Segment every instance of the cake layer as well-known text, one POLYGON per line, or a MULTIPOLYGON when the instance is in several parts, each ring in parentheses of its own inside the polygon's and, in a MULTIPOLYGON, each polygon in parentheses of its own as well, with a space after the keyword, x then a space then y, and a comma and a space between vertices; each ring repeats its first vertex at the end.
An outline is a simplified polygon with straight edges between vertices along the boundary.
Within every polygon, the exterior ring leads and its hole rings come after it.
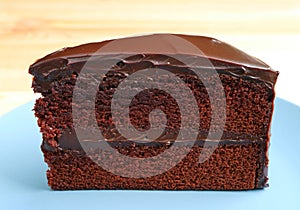
MULTIPOLYGON (((222 138, 220 139, 250 139, 254 140, 267 137, 272 111, 272 105, 274 97, 274 92, 263 82, 247 78, 240 78, 236 76, 220 73, 219 77, 223 85, 226 99, 226 120, 222 138)), ((35 107, 35 114, 38 118, 39 125, 43 134, 46 144, 63 146, 63 148, 73 148, 78 142, 73 143, 68 141, 70 145, 66 145, 65 136, 74 135, 72 112, 72 99, 73 91, 77 76, 74 74, 69 75, 48 84, 47 91, 49 92, 44 92, 44 97, 37 100, 35 107)), ((132 101, 130 108, 130 113, 131 123, 139 129, 144 130, 149 129, 149 114, 153 109, 158 108, 162 110, 167 116, 168 120, 165 131, 158 140, 164 140, 175 139, 178 133, 180 126, 180 112, 175 99, 163 91, 155 90, 141 91, 132 101)), ((103 80, 97 93, 95 106, 96 116, 99 128, 106 139, 111 140, 127 140, 116 130, 115 125, 121 119, 115 119, 117 122, 113 122, 111 112, 111 102, 113 95, 119 84, 126 76, 124 73, 116 71, 110 71, 103 80)), ((199 108, 199 116, 191 115, 191 120, 198 121, 200 118, 199 130, 190 132, 199 132, 198 139, 205 139, 210 128, 211 114, 211 106, 207 92, 201 81, 193 75, 186 75, 176 73, 193 92, 199 108)), ((88 99, 83 99, 82 104, 75 104, 81 110, 82 114, 81 119, 76 119, 86 126, 81 129, 91 132, 91 127, 88 126, 92 118, 85 109, 88 99)), ((86 79, 88 81, 97 77, 97 74, 90 73, 86 79)), ((34 88, 38 91, 41 86, 34 82, 34 88)), ((162 79, 161 84, 166 84, 171 83, 166 79, 162 79)), ((223 129, 217 125, 214 125, 216 131, 223 129)), ((83 88, 82 92, 83 98, 87 93, 83 88)), ((128 92, 135 86, 128 86, 128 92)), ((161 118, 157 118, 154 122, 158 123, 161 118)), ((126 95, 123 96, 125 101, 126 95)))
MULTIPOLYGON (((267 178, 262 163, 265 163, 265 143, 251 143, 245 141, 244 144, 229 144, 219 145, 209 159, 203 163, 199 164, 199 156, 201 151, 205 153, 200 145, 195 145, 186 157, 172 169, 162 174, 147 178, 131 178, 118 176, 103 169, 88 157, 84 154, 77 151, 67 150, 61 150, 53 152, 47 150, 43 150, 45 159, 49 166, 47 174, 49 186, 53 189, 59 190, 82 189, 108 189, 163 190, 240 190, 248 189, 261 188, 266 187, 267 178)), ((132 155, 132 146, 123 146, 118 148, 123 155, 132 155)), ((148 147, 144 147, 143 152, 150 155, 159 148, 148 147)), ((130 173, 127 169, 131 167, 126 161, 120 170, 126 170, 130 173)), ((114 159, 111 163, 118 163, 117 167, 111 164, 111 168, 120 167, 120 161, 114 159)), ((183 148, 178 146, 175 151, 180 152, 183 148)), ((151 170, 151 165, 148 169, 151 170)))

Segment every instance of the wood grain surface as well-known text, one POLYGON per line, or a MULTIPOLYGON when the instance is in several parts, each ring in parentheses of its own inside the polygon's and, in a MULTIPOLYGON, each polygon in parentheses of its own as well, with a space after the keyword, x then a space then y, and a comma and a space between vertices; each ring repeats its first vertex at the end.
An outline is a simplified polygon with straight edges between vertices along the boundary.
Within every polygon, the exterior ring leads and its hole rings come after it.
POLYGON ((276 66, 276 59, 269 56, 276 51, 286 51, 297 52, 300 48, 300 0, 258 0, 246 1, 232 0, 226 1, 218 0, 206 1, 198 0, 187 1, 167 0, 139 1, 127 0, 123 1, 95 0, 80 0, 76 1, 60 0, 0 0, 0 115, 29 100, 35 98, 30 89, 32 77, 27 73, 29 65, 39 58, 60 48, 90 42, 101 41, 101 40, 138 34, 165 32, 176 33, 195 34, 212 36, 230 43, 247 52, 271 61, 276 66))

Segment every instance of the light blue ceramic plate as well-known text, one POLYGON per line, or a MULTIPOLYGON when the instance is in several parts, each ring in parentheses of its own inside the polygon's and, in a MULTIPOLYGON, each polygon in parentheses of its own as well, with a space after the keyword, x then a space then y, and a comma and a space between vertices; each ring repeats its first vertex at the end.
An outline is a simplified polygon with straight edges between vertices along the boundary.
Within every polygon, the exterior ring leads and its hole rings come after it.
POLYGON ((235 209, 244 210, 277 209, 300 210, 300 107, 281 99, 277 99, 272 127, 272 135, 270 153, 269 181, 270 187, 263 190, 226 192, 222 191, 101 191, 51 191, 47 185, 45 174, 46 169, 40 149, 41 136, 32 112, 33 102, 28 103, 1 117, 0 118, 0 206, 0 210, 13 209, 49 209, 53 210, 60 209, 115 209, 141 210, 166 209, 178 210, 189 209, 214 209, 231 210, 235 209))

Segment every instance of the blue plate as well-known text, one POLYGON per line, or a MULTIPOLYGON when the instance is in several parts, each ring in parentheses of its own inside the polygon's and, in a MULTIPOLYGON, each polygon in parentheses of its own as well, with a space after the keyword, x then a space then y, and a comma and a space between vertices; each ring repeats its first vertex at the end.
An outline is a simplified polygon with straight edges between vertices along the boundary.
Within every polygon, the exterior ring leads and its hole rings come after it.
POLYGON ((41 136, 32 112, 33 102, 28 103, 1 117, 0 118, 0 138, 1 142, 0 153, 0 209, 28 209, 32 210, 37 209, 97 209, 126 209, 130 210, 139 209, 170 209, 174 210, 179 209, 231 209, 247 209, 256 210, 277 209, 300 210, 300 204, 300 107, 299 107, 277 97, 273 120, 270 153, 269 181, 270 187, 263 190, 241 191, 130 191, 53 191, 49 189, 45 175, 47 167, 43 161, 43 157, 40 150, 41 136))

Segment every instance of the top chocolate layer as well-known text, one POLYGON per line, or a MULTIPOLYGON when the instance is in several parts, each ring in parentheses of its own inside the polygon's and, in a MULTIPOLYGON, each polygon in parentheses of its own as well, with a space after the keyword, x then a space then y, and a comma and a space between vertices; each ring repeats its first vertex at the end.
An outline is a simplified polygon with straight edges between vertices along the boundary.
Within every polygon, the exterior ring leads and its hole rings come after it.
MULTIPOLYGON (((171 34, 155 34, 149 35, 125 38, 81 45, 75 47, 65 48, 48 55, 36 61, 30 68, 29 72, 41 80, 46 79, 47 81, 51 80, 51 73, 54 71, 67 69, 65 67, 71 64, 77 64, 77 67, 82 66, 84 62, 91 58, 107 59, 107 55, 118 59, 120 54, 138 55, 140 56, 131 56, 129 60, 124 60, 125 63, 137 63, 146 61, 150 62, 156 66, 162 65, 177 66, 183 66, 183 64, 169 59, 161 59, 161 55, 184 55, 194 58, 208 58, 215 69, 223 69, 236 76, 240 76, 258 79, 266 82, 268 86, 272 88, 278 76, 278 72, 274 71, 266 64, 258 59, 251 56, 241 51, 230 45, 213 38, 198 36, 171 34), (146 56, 150 54, 154 56, 146 56)), ((188 62, 188 67, 198 67, 198 62, 188 62)), ((204 63, 205 67, 212 67, 204 63)))

